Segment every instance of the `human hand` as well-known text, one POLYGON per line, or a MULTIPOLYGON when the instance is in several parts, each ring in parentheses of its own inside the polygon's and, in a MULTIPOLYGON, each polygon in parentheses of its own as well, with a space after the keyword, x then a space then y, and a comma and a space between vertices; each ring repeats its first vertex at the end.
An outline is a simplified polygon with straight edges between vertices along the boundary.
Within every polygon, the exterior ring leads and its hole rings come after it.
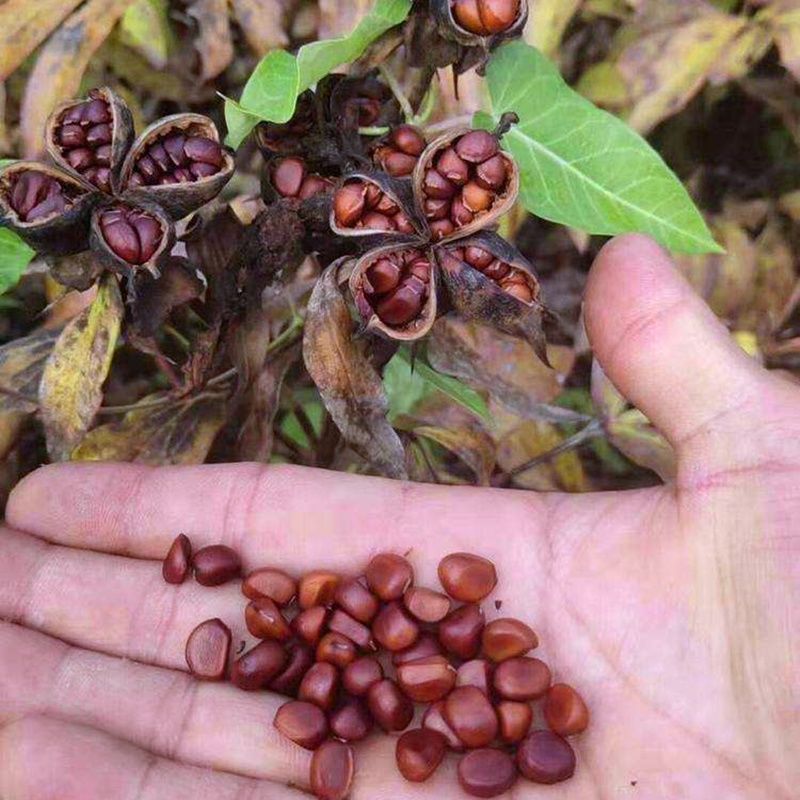
MULTIPOLYGON (((235 642, 247 639, 238 585, 209 590, 190 581, 178 588, 162 583, 160 562, 178 531, 189 535, 196 547, 224 541, 242 554, 246 569, 273 564, 294 573, 323 566, 351 573, 379 550, 410 551, 420 585, 436 586, 435 565, 448 551, 467 550, 489 557, 497 564, 502 614, 528 621, 543 641, 536 654, 584 695, 592 713, 591 728, 575 741, 579 765, 572 781, 549 788, 520 781, 511 794, 518 800, 603 798, 788 800, 796 795, 800 772, 800 390, 748 360, 656 246, 639 236, 610 243, 591 271, 585 319, 595 351, 609 378, 668 436, 679 457, 676 483, 648 490, 575 496, 407 484, 292 467, 240 465, 153 469, 135 465, 85 464, 47 467, 24 480, 9 500, 6 529, 0 536, 0 795, 5 800, 91 800, 95 798, 252 800, 304 797, 310 754, 279 738, 271 721, 281 697, 240 692, 229 684, 196 683, 185 671, 184 646, 188 634, 202 619, 221 617, 233 628, 235 642)), ((358 748, 353 800, 463 798, 450 761, 425 785, 406 784, 394 767, 394 739, 375 735, 358 748)))

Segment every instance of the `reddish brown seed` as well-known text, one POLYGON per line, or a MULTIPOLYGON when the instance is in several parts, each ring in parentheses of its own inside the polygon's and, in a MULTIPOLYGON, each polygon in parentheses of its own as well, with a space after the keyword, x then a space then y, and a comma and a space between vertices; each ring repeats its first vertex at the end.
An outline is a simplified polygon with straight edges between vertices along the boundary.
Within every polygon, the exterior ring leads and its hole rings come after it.
POLYGON ((482 633, 485 622, 485 618, 482 610, 479 606, 471 604, 458 608, 445 618, 439 625, 438 634, 441 645, 448 651, 463 659, 467 660, 475 658, 480 650, 482 633))
POLYGON ((297 591, 297 584, 289 575, 279 569, 269 568, 261 568, 250 573, 244 580, 242 586, 242 592, 247 598, 254 600, 263 597, 268 597, 281 607, 288 605, 295 596, 297 591))
POLYGON ((167 555, 163 563, 162 570, 163 577, 166 582, 170 584, 182 584, 189 573, 192 555, 192 550, 190 540, 184 534, 180 534, 173 542, 167 555))
POLYGON ((534 631, 526 624, 516 619, 510 618, 501 618, 489 622, 484 629, 482 636, 483 654, 494 662, 500 662, 513 658, 524 655, 538 646, 538 638, 534 631))
POLYGON ((423 183, 423 190, 426 196, 435 199, 450 199, 455 193, 457 187, 435 169, 431 168, 426 171, 423 183))
POLYGON ((383 294, 396 288, 400 282, 401 274, 400 266, 388 258, 381 258, 369 267, 366 271, 365 277, 374 293, 383 294))
POLYGON ((470 32, 480 36, 484 36, 488 34, 479 13, 478 5, 481 0, 453 0, 452 10, 455 20, 461 27, 470 32))
POLYGON ((281 706, 275 714, 274 723, 275 728, 287 739, 308 750, 313 750, 320 746, 327 736, 329 728, 326 716, 318 706, 308 702, 292 700, 281 706))
POLYGON ((366 694, 368 707, 377 724, 386 732, 401 731, 408 727, 413 717, 414 711, 413 703, 402 693, 394 681, 386 679, 372 685, 366 694))
POLYGON ((326 606, 333 603, 336 590, 340 581, 340 576, 335 573, 327 571, 313 571, 304 575, 300 580, 298 588, 298 604, 301 609, 305 610, 315 606, 326 606))
POLYGON ((186 142, 186 136, 180 133, 175 134, 167 137, 163 140, 163 146, 173 163, 177 166, 184 166, 188 164, 189 160, 185 153, 184 147, 186 142))
POLYGON ((347 742, 361 741, 369 734, 373 727, 373 720, 365 705, 360 700, 351 697, 346 699, 330 716, 329 723, 332 735, 341 740, 347 742))
POLYGON ((574 773, 576 761, 573 749, 565 739, 550 731, 538 730, 531 733, 519 746, 517 753, 517 766, 524 777, 536 783, 545 784, 553 784, 569 779, 574 773))
POLYGON ((497 140, 491 133, 481 130, 474 130, 461 136, 454 146, 457 153, 464 161, 477 164, 486 161, 498 152, 498 144, 497 140))
POLYGON ((142 156, 137 163, 137 168, 138 170, 148 182, 153 182, 160 176, 160 169, 154 160, 148 156, 142 156))
POLYGON ((312 757, 310 769, 310 787, 319 800, 344 800, 350 793, 355 772, 354 752, 350 746, 337 741, 328 741, 318 748, 312 757))
POLYGON ((427 198, 424 202, 424 208, 427 220, 441 220, 447 218, 450 212, 450 199, 439 200, 431 198, 427 198))
POLYGON ((195 162, 190 165, 189 170, 192 176, 197 179, 201 179, 209 177, 217 173, 218 169, 212 165, 207 164, 200 162, 195 162))
POLYGON ((385 215, 377 212, 370 212, 365 214, 361 221, 363 228, 372 230, 383 231, 394 230, 394 225, 393 220, 385 215))
POLYGON ((91 127, 86 133, 86 144, 93 147, 110 144, 112 140, 112 130, 109 124, 103 123, 91 127))
POLYGON ((464 791, 473 796, 483 798, 489 798, 496 797, 505 793, 513 786, 517 779, 517 770, 512 757, 503 751, 488 748, 474 751, 462 757, 458 765, 457 771, 459 782, 464 791))
POLYGON ((239 555, 232 549, 224 545, 212 545, 200 549, 194 553, 192 564, 196 581, 204 586, 219 586, 239 576, 241 572, 241 561, 239 555))
POLYGON ((398 211, 392 219, 397 230, 403 233, 411 234, 415 233, 415 229, 409 218, 407 216, 403 211, 398 211))
POLYGON ((94 124, 112 122, 112 117, 110 109, 106 101, 99 99, 93 99, 85 104, 82 115, 82 119, 87 122, 94 124))
POLYGON ((311 702, 327 712, 331 710, 336 700, 339 684, 339 673, 336 667, 330 663, 318 662, 310 668, 301 681, 298 691, 298 699, 302 701, 311 702))
POLYGON ((342 683, 345 690, 353 696, 360 697, 366 694, 372 685, 382 680, 384 676, 382 665, 374 658, 370 657, 362 657, 347 665, 344 670, 342 678, 342 683))
POLYGON ((480 247, 474 246, 467 246, 464 251, 464 261, 477 269, 483 271, 493 262, 494 258, 492 253, 480 247))
POLYGON ((497 666, 494 674, 493 685, 497 692, 505 699, 520 701, 529 701, 542 696, 550 686, 551 678, 551 672, 548 666, 539 659, 528 657, 519 657, 507 660, 497 666))
POLYGON ((314 651, 302 642, 291 642, 286 646, 287 662, 282 672, 270 683, 269 688, 277 693, 289 696, 294 696, 304 675, 314 663, 314 651))
POLYGON ((388 194, 383 194, 380 200, 375 207, 375 211, 376 211, 387 216, 393 216, 398 210, 398 206, 388 194))
POLYGON ((214 140, 206 137, 194 136, 187 139, 184 146, 184 151, 187 157, 193 161, 210 164, 216 167, 221 167, 223 158, 220 144, 214 140))
POLYGON ((437 655, 443 655, 444 651, 438 639, 432 634, 428 632, 423 632, 414 644, 409 647, 394 653, 392 657, 392 662, 396 666, 425 657, 437 655))
POLYGON ((60 143, 63 147, 70 148, 80 147, 84 145, 86 140, 84 128, 77 124, 70 124, 62 126, 59 136, 60 143))
POLYGON ((245 610, 245 619, 248 630, 253 636, 263 639, 274 639, 280 641, 288 641, 292 635, 291 628, 276 604, 269 597, 262 597, 249 603, 245 610))
POLYGON ((390 651, 395 652, 410 647, 417 639, 420 632, 418 624, 407 614, 399 603, 391 602, 382 609, 376 617, 372 625, 372 632, 375 639, 381 646, 390 651))
POLYGON ((285 668, 288 657, 284 647, 276 641, 268 640, 260 643, 233 662, 231 670, 231 682, 239 688, 248 691, 253 691, 265 688, 285 668))
POLYGON ((506 292, 514 297, 518 300, 524 303, 531 303, 533 298, 530 290, 527 286, 516 283, 512 284, 506 285, 502 287, 506 292))
POLYGON ((448 743, 442 734, 434 730, 421 728, 405 732, 398 740, 396 746, 396 762, 398 769, 406 780, 418 783, 427 781, 439 767, 445 756, 448 743))
POLYGON ((455 599, 465 603, 474 603, 483 600, 495 588, 497 581, 497 576, 495 568, 492 562, 484 558, 466 553, 454 553, 445 557, 440 563, 438 569, 438 576, 446 592, 455 599))
POLYGON ((498 720, 496 712, 485 694, 473 686, 466 686, 454 689, 446 699, 443 712, 446 721, 461 741, 469 748, 484 747, 493 741, 498 732, 498 720))
POLYGON ((501 190, 505 184, 507 176, 507 168, 505 159, 502 155, 498 154, 478 165, 476 169, 476 182, 485 189, 496 191, 501 190))
POLYGON ((415 702, 426 703, 435 702, 444 698, 454 687, 456 679, 456 670, 445 657, 436 655, 408 662, 398 667, 396 671, 397 683, 405 694, 415 702))
POLYGON ((387 601, 399 600, 413 582, 414 576, 413 568, 408 560, 399 555, 392 553, 383 553, 374 557, 368 565, 365 574, 369 588, 382 600, 387 601))
POLYGON ((24 219, 34 207, 42 201, 48 184, 48 177, 42 174, 28 171, 21 174, 17 177, 12 190, 10 201, 12 206, 19 216, 24 219))
POLYGON ((479 0, 479 13, 483 25, 490 34, 497 34, 508 30, 515 22, 519 14, 520 0, 479 0))
POLYGON ((353 227, 362 216, 365 209, 365 190, 363 185, 359 183, 351 183, 343 186, 335 193, 333 205, 335 218, 338 224, 344 227, 353 227))
POLYGON ((32 222, 43 218, 55 213, 62 213, 66 208, 66 199, 61 195, 56 195, 47 198, 36 206, 29 212, 25 221, 32 222))
POLYGON ((66 155, 67 161, 73 169, 80 171, 85 170, 93 164, 94 160, 93 154, 91 150, 84 148, 70 150, 66 155))
POLYGON ((215 618, 203 622, 194 629, 188 638, 185 651, 186 662, 193 676, 200 680, 219 681, 224 677, 227 667, 232 638, 230 629, 220 620, 215 618))
POLYGON ((360 648, 364 650, 376 650, 370 629, 340 609, 336 609, 333 613, 328 624, 329 630, 342 635, 348 638, 360 648))
MULTIPOLYGON (((124 219, 106 224, 101 220, 101 228, 104 240, 112 252, 118 257, 129 264, 139 264, 141 260, 141 249, 138 237, 134 228, 124 219)), ((203 583, 198 577, 197 581, 203 583)), ((207 585, 218 585, 216 584, 203 584, 207 585)))
POLYGON ((390 136, 390 140, 395 147, 402 152, 411 156, 420 156, 425 149, 426 145, 426 141, 420 130, 414 126, 406 124, 402 124, 395 127, 392 131, 390 136))
POLYGON ((437 241, 445 238, 449 236, 454 232, 455 228, 451 220, 449 219, 441 219, 435 221, 430 224, 430 231, 433 239, 437 241))
POLYGON ((450 215, 453 223, 456 227, 464 227, 472 222, 474 218, 475 214, 465 206, 461 194, 452 199, 450 215))
POLYGON ((277 192, 284 197, 295 197, 299 192, 306 176, 306 166, 304 161, 298 158, 290 157, 288 158, 280 159, 276 164, 272 173, 272 184, 277 192))
POLYGON ((306 200, 317 195, 328 192, 332 189, 333 185, 332 181, 317 175, 309 175, 304 180, 297 195, 299 199, 306 200))
POLYGON ((482 659, 474 659, 465 662, 458 667, 456 678, 456 686, 472 686, 479 689, 488 697, 490 694, 492 683, 492 666, 486 661, 482 659))
POLYGON ((544 706, 544 716, 549 727, 556 733, 563 737, 579 734, 585 730, 589 723, 589 711, 582 698, 574 688, 566 684, 561 683, 552 685, 546 695, 544 706))
POLYGON ((496 707, 499 723, 500 739, 505 742, 511 744, 517 743, 524 739, 530 729, 533 717, 532 709, 530 704, 511 701, 502 701, 496 707))
POLYGON ((172 167, 171 159, 161 143, 157 142, 149 147, 147 151, 148 154, 158 166, 162 172, 169 172, 172 167))
POLYGON ((295 634, 309 645, 316 647, 323 633, 329 612, 327 608, 323 606, 316 606, 300 612, 292 621, 291 626, 295 634))
MULTIPOLYGON (((363 623, 369 623, 378 612, 380 605, 376 597, 357 579, 351 579, 343 582, 338 586, 334 598, 335 602, 352 617, 363 623)), ((384 259, 374 266, 376 267, 383 263, 387 263, 396 268, 397 267, 384 259)), ((373 272, 369 272, 370 280, 373 283, 373 272)), ((385 291, 383 290, 376 287, 376 291, 385 291)))
POLYGON ((439 622, 451 611, 451 601, 446 595, 426 588, 418 587, 411 587, 404 593, 404 604, 408 611, 418 620, 431 624, 439 622))
POLYGON ((95 153, 95 160, 98 165, 105 166, 110 166, 112 154, 112 148, 110 144, 98 147, 95 153))
POLYGON ((458 186, 462 186, 467 183, 469 176, 469 166, 456 152, 454 148, 450 147, 443 151, 436 163, 436 168, 439 173, 452 183, 458 186))
POLYGON ((412 286, 406 283, 400 286, 377 304, 375 310, 379 318, 388 325, 395 326, 403 326, 416 319, 422 308, 424 301, 423 294, 419 292, 412 286))
POLYGON ((509 265, 499 259, 494 259, 483 271, 486 277, 494 281, 499 282, 509 274, 510 270, 509 265))
POLYGON ((366 183, 365 202, 367 209, 374 209, 383 197, 383 193, 379 186, 371 182, 366 183))
POLYGON ((357 656, 357 652, 355 644, 349 639, 341 634, 335 632, 331 632, 322 637, 317 647, 316 654, 317 660, 330 663, 342 669, 355 660, 357 656))
POLYGON ((474 182, 470 182, 464 188, 462 194, 463 202, 467 209, 476 213, 487 210, 492 206, 495 196, 491 191, 484 188, 474 182))
POLYGON ((142 263, 147 263, 157 251, 162 239, 162 231, 161 226, 157 220, 149 215, 144 213, 131 215, 130 221, 136 231, 140 244, 141 251, 140 256, 142 263))
POLYGON ((449 725, 446 720, 443 713, 445 704, 443 700, 429 706, 422 717, 422 724, 423 728, 435 731, 443 735, 450 749, 459 752, 464 749, 464 745, 449 725))
POLYGON ((379 162, 384 171, 393 177, 405 177, 412 174, 416 165, 418 159, 414 156, 395 150, 391 150, 381 156, 379 162))

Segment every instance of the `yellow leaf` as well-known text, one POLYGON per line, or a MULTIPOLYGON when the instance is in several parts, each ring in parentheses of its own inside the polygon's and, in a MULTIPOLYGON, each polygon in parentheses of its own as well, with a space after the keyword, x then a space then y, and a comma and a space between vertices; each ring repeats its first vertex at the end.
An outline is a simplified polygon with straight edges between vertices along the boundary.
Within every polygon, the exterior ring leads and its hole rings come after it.
POLYGON ((752 69, 764 56, 772 44, 772 36, 770 30, 765 26, 754 23, 747 23, 733 39, 730 45, 722 54, 718 62, 714 64, 709 73, 709 81, 713 84, 720 84, 746 76, 752 69))
POLYGON ((280 0, 233 0, 233 11, 240 28, 252 50, 259 56, 263 56, 272 49, 287 47, 288 41, 284 20, 286 15, 284 6, 280 0))
POLYGON ((47 439, 48 452, 53 460, 66 460, 89 428, 102 401, 102 386, 108 374, 124 313, 124 309, 116 279, 108 273, 104 278, 94 302, 65 327, 46 363, 39 389, 40 409, 47 439))
POLYGON ((461 459, 472 471, 476 477, 479 485, 488 486, 490 477, 495 465, 494 449, 491 437, 483 431, 462 427, 458 428, 447 428, 424 425, 415 427, 412 431, 417 435, 434 441, 461 459))
POLYGON ((529 20, 524 33, 525 41, 536 47, 546 55, 551 56, 557 53, 563 35, 569 23, 581 4, 582 0, 537 0, 530 5, 529 20))
POLYGON ((768 25, 775 39, 784 66, 791 72, 795 79, 800 80, 800 2, 796 0, 774 0, 756 17, 768 25))

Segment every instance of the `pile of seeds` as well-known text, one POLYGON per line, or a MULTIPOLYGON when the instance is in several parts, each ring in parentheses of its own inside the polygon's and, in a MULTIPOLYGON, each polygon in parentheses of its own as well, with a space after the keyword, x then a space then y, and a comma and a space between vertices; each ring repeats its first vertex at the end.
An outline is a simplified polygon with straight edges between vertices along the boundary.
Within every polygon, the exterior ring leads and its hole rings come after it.
MULTIPOLYGON (((522 621, 504 617, 487 623, 480 605, 494 589, 498 579, 492 562, 468 553, 451 553, 439 563, 438 574, 444 592, 414 585, 414 570, 407 558, 386 552, 371 559, 362 577, 348 577, 324 570, 308 572, 297 581, 279 569, 261 568, 247 575, 241 587, 249 602, 245 610, 246 628, 262 642, 229 664, 232 631, 218 618, 201 623, 190 635, 185 651, 191 673, 202 680, 229 680, 246 692, 267 689, 291 697, 277 712, 273 723, 282 736, 313 752, 309 785, 320 800, 342 800, 349 794, 356 769, 352 743, 365 739, 376 725, 386 733, 401 733, 396 744, 396 767, 407 781, 423 782, 436 772, 449 750, 459 754, 458 779, 465 792, 476 797, 495 797, 509 790, 520 777, 544 785, 569 779, 575 771, 576 756, 566 737, 585 731, 590 715, 580 695, 566 683, 553 684, 549 666, 528 654, 539 645, 535 632, 522 621), (534 701, 540 701, 544 726, 534 730, 534 701), (415 704, 425 705, 418 727, 407 731, 415 716, 415 704)), ((192 570, 200 585, 217 586, 241 576, 239 556, 227 546, 213 545, 193 553, 188 539, 182 535, 175 540, 165 560, 162 574, 168 583, 182 583, 192 570)))

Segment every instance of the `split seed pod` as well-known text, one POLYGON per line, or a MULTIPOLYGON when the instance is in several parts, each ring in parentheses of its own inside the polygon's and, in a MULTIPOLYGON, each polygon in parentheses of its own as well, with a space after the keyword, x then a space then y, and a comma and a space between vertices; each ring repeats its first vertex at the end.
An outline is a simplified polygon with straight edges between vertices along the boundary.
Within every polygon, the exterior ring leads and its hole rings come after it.
POLYGON ((276 155, 290 156, 303 154, 303 140, 315 127, 317 120, 317 105, 314 92, 306 89, 298 98, 295 113, 287 123, 260 122, 256 129, 256 143, 263 156, 268 159, 276 155))
POLYGON ((467 46, 481 47, 487 50, 501 40, 520 36, 528 19, 529 7, 528 0, 431 0, 430 7, 440 33, 443 37, 467 46))

